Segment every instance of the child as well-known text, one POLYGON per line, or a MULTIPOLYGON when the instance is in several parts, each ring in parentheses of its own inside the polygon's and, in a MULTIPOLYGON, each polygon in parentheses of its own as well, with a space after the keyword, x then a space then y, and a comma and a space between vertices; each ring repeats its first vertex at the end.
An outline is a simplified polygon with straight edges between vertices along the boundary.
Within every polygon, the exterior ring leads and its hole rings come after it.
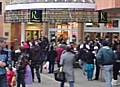
POLYGON ((26 61, 25 74, 25 84, 29 84, 28 85, 32 84, 32 74, 29 62, 26 58, 25 62, 26 61))
POLYGON ((7 76, 8 86, 10 87, 14 87, 16 84, 15 85, 16 81, 15 77, 16 79, 15 75, 16 77, 14 70, 13 72, 12 66, 9 66, 7 70, 7 76))

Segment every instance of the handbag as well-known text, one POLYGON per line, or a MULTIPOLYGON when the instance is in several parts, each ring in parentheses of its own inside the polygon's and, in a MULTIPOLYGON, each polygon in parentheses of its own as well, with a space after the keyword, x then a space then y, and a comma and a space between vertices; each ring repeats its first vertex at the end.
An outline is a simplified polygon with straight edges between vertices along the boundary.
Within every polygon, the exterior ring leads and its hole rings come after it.
POLYGON ((65 76, 65 72, 61 71, 60 70, 61 69, 56 70, 54 73, 54 77, 56 81, 65 82, 66 80, 65 76))

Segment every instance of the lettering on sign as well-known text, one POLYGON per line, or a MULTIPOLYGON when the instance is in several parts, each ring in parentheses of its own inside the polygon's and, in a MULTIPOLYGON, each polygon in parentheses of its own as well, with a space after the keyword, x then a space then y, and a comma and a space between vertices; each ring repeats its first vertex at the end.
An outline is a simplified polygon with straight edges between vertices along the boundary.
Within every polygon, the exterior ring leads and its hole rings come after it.
POLYGON ((30 15, 30 22, 42 22, 42 10, 31 10, 30 15))
POLYGON ((107 12, 103 12, 101 10, 98 14, 98 22, 101 23, 107 23, 107 12))

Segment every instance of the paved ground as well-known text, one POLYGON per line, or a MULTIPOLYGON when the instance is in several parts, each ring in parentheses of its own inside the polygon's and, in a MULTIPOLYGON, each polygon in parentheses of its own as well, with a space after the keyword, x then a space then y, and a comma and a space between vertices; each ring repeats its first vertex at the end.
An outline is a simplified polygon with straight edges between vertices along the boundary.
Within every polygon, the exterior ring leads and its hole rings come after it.
MULTIPOLYGON (((97 81, 93 80, 95 81, 87 81, 86 77, 85 77, 80 69, 75 69, 75 87, 105 87, 105 83, 102 81, 101 80, 97 81)), ((61 87, 59 86, 60 84, 60 83, 54 80, 54 78, 53 74, 48 74, 44 69, 44 71, 41 75, 42 82, 40 83, 37 82, 37 80, 31 85, 27 85, 27 87, 61 87)), ((69 87, 68 82, 67 84, 66 82, 65 87, 69 87)), ((118 86, 115 87, 120 87, 120 85, 118 86)))
MULTIPOLYGON (((86 78, 86 76, 84 76, 82 70, 78 68, 75 68, 75 87, 105 87, 105 81, 104 83, 101 79, 98 81, 92 80, 94 81, 88 81, 86 78)), ((25 87, 60 87, 60 83, 54 80, 54 75, 52 74, 48 74, 46 70, 43 70, 43 73, 41 75, 41 81, 42 79, 41 83, 38 83, 36 78, 35 81, 32 85, 28 85, 25 87)), ((69 84, 67 83, 66 82, 65 87, 69 87, 69 84)), ((113 86, 116 87, 120 87, 120 85, 118 86, 113 86)), ((120 78, 119 81, 120 83, 120 78)))

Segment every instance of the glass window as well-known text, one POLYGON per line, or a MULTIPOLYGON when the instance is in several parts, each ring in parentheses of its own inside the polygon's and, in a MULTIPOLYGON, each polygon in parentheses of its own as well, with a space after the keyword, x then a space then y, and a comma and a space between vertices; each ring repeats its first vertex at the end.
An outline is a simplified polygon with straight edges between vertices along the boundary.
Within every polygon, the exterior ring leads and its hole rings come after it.
POLYGON ((117 20, 113 20, 113 27, 118 27, 119 23, 119 21, 117 20))

